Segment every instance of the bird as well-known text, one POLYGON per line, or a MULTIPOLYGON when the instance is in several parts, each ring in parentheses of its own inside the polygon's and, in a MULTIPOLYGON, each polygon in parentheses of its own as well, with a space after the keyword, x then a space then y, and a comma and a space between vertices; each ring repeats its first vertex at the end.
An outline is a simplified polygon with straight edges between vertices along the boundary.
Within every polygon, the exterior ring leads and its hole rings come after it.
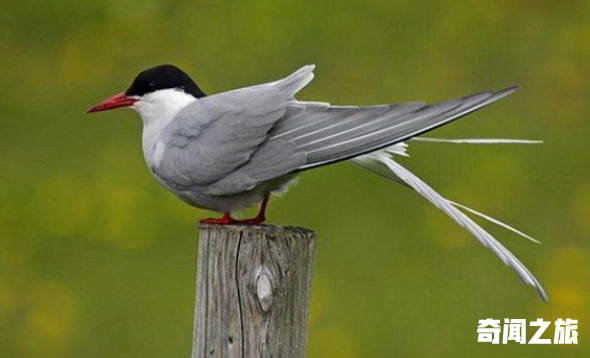
POLYGON ((159 183, 188 205, 221 213, 223 217, 202 219, 201 224, 220 225, 259 225, 265 222, 267 205, 271 196, 286 192, 302 172, 345 161, 349 161, 381 176, 411 188, 454 220, 497 256, 527 284, 534 287, 542 300, 548 301, 548 295, 540 282, 510 251, 465 213, 478 216, 535 242, 534 238, 496 219, 444 197, 394 159, 394 155, 407 156, 407 142, 427 142, 489 144, 534 144, 540 141, 508 139, 447 139, 427 138, 422 135, 504 98, 518 90, 518 85, 498 91, 485 91, 453 100, 429 104, 419 101, 370 106, 338 106, 323 102, 297 100, 295 96, 313 80, 315 65, 308 65, 277 81, 206 95, 188 74, 176 66, 165 64, 144 70, 137 75, 128 89, 105 100, 86 111, 92 113, 122 108, 130 108, 138 112, 143 122, 142 141, 144 159, 151 173, 159 183), (258 214, 252 218, 237 221, 231 214, 256 205, 260 207, 258 214))

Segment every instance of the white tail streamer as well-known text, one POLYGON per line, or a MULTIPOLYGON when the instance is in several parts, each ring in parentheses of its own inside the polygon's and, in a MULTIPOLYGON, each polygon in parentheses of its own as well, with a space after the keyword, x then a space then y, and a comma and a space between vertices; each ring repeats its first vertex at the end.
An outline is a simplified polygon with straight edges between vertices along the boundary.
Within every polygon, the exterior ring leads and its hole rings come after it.
POLYGON ((497 225, 506 229, 526 239, 537 244, 541 244, 542 243, 529 235, 501 221, 476 210, 466 206, 450 200, 446 200, 451 204, 457 207, 469 212, 486 220, 497 225))
POLYGON ((417 142, 444 143, 457 144, 519 144, 529 145, 532 144, 542 144, 544 141, 534 140, 514 139, 492 138, 449 138, 451 139, 438 138, 414 137, 410 141, 417 142))
POLYGON ((526 284, 533 286, 544 301, 548 301, 548 297, 542 285, 530 271, 507 249, 490 234, 456 207, 460 207, 465 210, 529 239, 536 240, 510 226, 479 212, 448 200, 442 196, 419 178, 392 159, 391 153, 405 152, 403 148, 395 147, 365 155, 352 159, 353 162, 386 178, 400 182, 412 188, 423 197, 441 210, 457 223, 468 231, 484 246, 491 250, 508 266, 513 269, 526 284))

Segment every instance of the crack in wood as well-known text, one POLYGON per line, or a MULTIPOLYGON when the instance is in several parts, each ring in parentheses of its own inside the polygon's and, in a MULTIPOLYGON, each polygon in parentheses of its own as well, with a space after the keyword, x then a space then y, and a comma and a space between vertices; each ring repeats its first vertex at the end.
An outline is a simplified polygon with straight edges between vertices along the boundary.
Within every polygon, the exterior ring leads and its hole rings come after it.
POLYGON ((244 323, 242 311, 242 300, 240 290, 240 280, 239 282, 240 275, 239 270, 240 250, 243 237, 243 232, 240 232, 238 241, 236 254, 235 259, 235 280, 237 292, 238 300, 238 309, 240 320, 240 326, 241 340, 240 338, 241 346, 241 357, 244 358, 245 356, 245 346, 244 341, 245 343, 244 323))

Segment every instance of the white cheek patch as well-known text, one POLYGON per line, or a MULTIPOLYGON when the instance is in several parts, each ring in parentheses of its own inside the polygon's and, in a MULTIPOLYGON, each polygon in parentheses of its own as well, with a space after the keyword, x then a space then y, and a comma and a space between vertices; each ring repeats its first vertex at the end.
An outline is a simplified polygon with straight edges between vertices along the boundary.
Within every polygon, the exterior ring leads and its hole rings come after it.
POLYGON ((140 98, 140 100, 135 103, 133 107, 141 116, 145 124, 148 125, 156 123, 166 124, 172 120, 179 111, 192 102, 196 100, 194 97, 181 91, 170 89, 166 89, 147 94, 140 98))

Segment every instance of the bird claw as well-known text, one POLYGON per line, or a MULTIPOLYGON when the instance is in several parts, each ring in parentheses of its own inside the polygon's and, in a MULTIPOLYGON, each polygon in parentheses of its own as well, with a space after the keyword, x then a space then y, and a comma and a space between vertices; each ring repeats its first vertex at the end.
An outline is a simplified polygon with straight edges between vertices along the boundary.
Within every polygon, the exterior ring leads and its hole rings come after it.
POLYGON ((237 223, 245 225, 259 225, 265 222, 266 218, 264 216, 260 217, 259 216, 250 219, 238 220, 237 223))
POLYGON ((221 225, 233 225, 237 224, 246 225, 260 225, 266 221, 265 213, 267 204, 269 199, 269 194, 266 194, 261 204, 260 210, 257 216, 253 218, 249 219, 240 220, 236 220, 232 218, 230 213, 224 213, 223 217, 219 218, 209 218, 200 220, 200 224, 221 225))
POLYGON ((225 215, 220 218, 208 218, 200 220, 200 224, 219 225, 233 225, 237 224, 246 225, 260 225, 267 219, 263 216, 257 216, 251 219, 237 220, 233 219, 230 215, 225 215))
POLYGON ((223 217, 219 218, 208 218, 200 220, 201 225, 202 224, 217 225, 230 225, 235 224, 238 222, 232 218, 229 214, 225 214, 223 217))

